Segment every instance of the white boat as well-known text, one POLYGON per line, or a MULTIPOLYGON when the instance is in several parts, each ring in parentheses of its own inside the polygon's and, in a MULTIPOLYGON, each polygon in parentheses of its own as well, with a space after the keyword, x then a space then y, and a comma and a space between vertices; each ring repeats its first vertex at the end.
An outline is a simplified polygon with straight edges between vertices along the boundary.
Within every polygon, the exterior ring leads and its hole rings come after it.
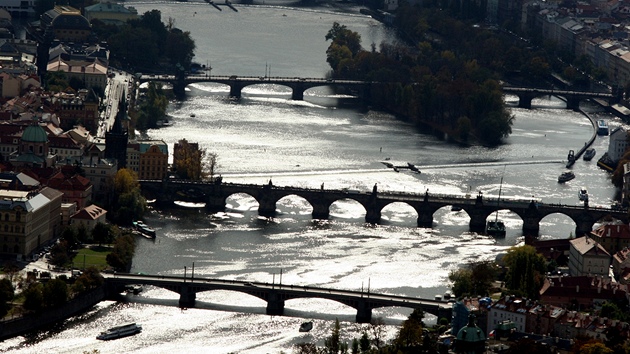
POLYGON ((134 322, 110 328, 106 331, 100 333, 96 338, 102 340, 106 340, 115 339, 136 334, 142 331, 142 327, 134 322))
POLYGON ((313 327, 313 322, 311 321, 307 322, 305 322, 300 325, 299 332, 309 332, 313 327))
POLYGON ((582 201, 588 201, 589 198, 587 190, 585 187, 583 187, 579 190, 578 194, 579 200, 582 201))
POLYGON ((134 225, 135 229, 144 235, 147 236, 151 238, 155 238, 156 234, 155 230, 149 227, 141 221, 134 221, 132 224, 134 225))

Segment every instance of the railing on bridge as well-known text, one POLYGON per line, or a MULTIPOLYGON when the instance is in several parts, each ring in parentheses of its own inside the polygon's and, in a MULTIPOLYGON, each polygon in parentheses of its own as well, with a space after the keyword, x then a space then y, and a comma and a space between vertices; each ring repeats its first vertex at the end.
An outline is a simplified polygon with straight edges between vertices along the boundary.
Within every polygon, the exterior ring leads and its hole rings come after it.
POLYGON ((134 284, 150 285, 164 288, 180 293, 180 307, 194 307, 197 292, 216 290, 231 290, 250 294, 267 301, 267 313, 271 315, 283 315, 285 300, 309 297, 328 299, 339 302, 357 309, 357 322, 370 322, 372 309, 382 307, 395 307, 419 308, 434 315, 450 317, 451 304, 443 301, 418 298, 389 294, 384 294, 367 291, 357 291, 289 284, 280 284, 194 277, 185 277, 117 273, 106 276, 106 286, 114 287, 109 291, 119 291, 129 285, 134 284))

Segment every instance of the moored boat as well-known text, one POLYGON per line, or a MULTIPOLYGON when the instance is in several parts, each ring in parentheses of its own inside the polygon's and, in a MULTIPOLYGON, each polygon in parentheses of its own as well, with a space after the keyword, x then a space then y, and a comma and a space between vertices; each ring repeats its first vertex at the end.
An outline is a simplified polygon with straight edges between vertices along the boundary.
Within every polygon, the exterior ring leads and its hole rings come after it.
POLYGON ((593 148, 587 148, 589 149, 585 150, 583 157, 583 160, 588 161, 592 160, 592 159, 596 154, 596 150, 593 148))
POLYGON ((100 333, 96 338, 102 340, 106 340, 115 339, 136 334, 142 331, 142 327, 134 322, 110 328, 107 330, 100 333))
POLYGON ((608 135, 609 133, 609 129, 607 124, 605 120, 601 119, 597 121, 597 134, 600 135, 608 135))
POLYGON ((309 332, 313 327, 313 321, 308 321, 310 322, 305 322, 300 325, 299 331, 302 332, 309 332))
POLYGON ((151 238, 155 238, 156 234, 155 230, 149 227, 141 221, 135 221, 131 223, 135 226, 133 227, 142 234, 151 238))
POLYGON ((502 221, 498 220, 494 220, 496 221, 488 221, 486 225, 486 234, 493 237, 505 237, 506 235, 506 230, 505 225, 502 221))
POLYGON ((575 174, 571 171, 565 171, 567 172, 563 172, 558 178, 558 183, 563 183, 571 180, 575 178, 575 174))

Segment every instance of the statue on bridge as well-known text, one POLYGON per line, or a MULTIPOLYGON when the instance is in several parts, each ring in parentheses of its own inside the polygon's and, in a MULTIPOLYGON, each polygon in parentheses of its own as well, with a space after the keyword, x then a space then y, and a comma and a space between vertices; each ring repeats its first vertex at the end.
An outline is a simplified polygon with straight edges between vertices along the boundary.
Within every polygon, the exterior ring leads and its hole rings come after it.
POLYGON ((375 195, 377 194, 377 185, 376 182, 373 188, 372 194, 375 195))

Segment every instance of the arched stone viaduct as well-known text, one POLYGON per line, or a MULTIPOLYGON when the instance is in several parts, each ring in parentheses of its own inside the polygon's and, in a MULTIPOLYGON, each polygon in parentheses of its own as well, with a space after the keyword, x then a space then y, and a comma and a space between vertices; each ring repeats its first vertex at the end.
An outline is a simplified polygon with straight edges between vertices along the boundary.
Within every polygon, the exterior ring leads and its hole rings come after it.
POLYGON ((207 209, 214 211, 225 211, 227 198, 234 194, 243 193, 251 196, 259 203, 258 214, 270 218, 276 215, 276 204, 280 199, 292 195, 304 198, 313 208, 312 217, 316 219, 325 219, 329 217, 331 205, 338 200, 351 199, 361 204, 366 210, 365 221, 369 223, 380 223, 383 209, 390 204, 398 202, 409 204, 417 213, 417 226, 422 227, 433 227, 433 216, 437 210, 446 206, 456 206, 467 212, 470 217, 470 231, 480 232, 484 230, 487 218, 497 210, 511 210, 523 220, 523 231, 525 235, 538 236, 540 221, 548 215, 558 213, 566 215, 576 223, 576 236, 590 232, 595 223, 606 217, 618 219, 628 224, 628 214, 626 210, 596 207, 554 204, 546 204, 536 200, 524 199, 503 198, 499 201, 495 198, 487 198, 480 195, 473 197, 450 195, 444 195, 379 192, 375 190, 368 192, 345 190, 313 189, 274 186, 270 184, 258 185, 215 182, 201 183, 165 179, 161 181, 153 180, 140 181, 143 194, 150 199, 155 199, 158 205, 167 206, 178 200, 205 203, 207 209))

